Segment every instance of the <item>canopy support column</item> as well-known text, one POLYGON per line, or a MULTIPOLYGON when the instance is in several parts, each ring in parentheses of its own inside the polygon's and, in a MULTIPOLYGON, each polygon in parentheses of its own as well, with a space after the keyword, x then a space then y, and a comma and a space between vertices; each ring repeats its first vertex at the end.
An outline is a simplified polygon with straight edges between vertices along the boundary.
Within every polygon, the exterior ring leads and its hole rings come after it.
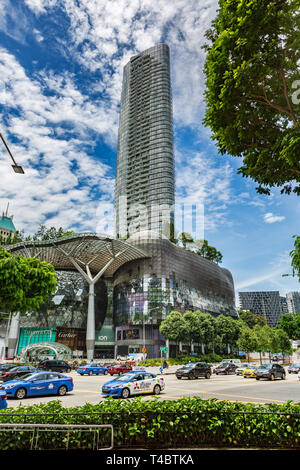
POLYGON ((85 279, 89 286, 88 305, 87 321, 86 338, 87 359, 90 361, 94 358, 95 336, 95 292, 94 287, 95 285, 104 273, 113 262, 129 248, 127 248, 121 251, 116 254, 111 253, 112 257, 100 271, 93 277, 89 267, 89 263, 86 264, 80 261, 85 267, 86 271, 78 264, 77 260, 67 253, 60 247, 55 247, 62 252, 68 258, 85 279))

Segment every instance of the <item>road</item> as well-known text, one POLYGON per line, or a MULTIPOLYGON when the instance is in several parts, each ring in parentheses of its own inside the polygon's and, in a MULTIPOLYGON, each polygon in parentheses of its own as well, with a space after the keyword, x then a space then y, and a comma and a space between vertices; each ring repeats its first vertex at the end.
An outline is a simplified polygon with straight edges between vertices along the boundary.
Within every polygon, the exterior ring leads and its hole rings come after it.
MULTIPOLYGON (((299 403, 300 393, 300 382, 296 374, 286 374, 286 380, 276 380, 272 382, 265 380, 257 381, 251 378, 246 379, 241 376, 232 375, 226 376, 216 376, 214 373, 209 380, 202 378, 194 380, 178 380, 174 374, 164 374, 166 386, 165 390, 159 395, 159 399, 166 400, 172 400, 187 397, 200 397, 204 399, 213 398, 221 400, 246 402, 251 403, 273 403, 282 404, 289 400, 299 403)), ((8 399, 8 408, 17 408, 20 404, 25 405, 37 404, 59 399, 65 407, 81 406, 87 403, 96 404, 105 399, 101 396, 101 389, 103 384, 111 379, 111 377, 103 376, 80 376, 74 371, 67 375, 73 376, 74 384, 74 390, 63 397, 59 398, 55 396, 27 398, 22 400, 8 399)), ((142 397, 143 400, 153 400, 153 395, 147 395, 142 397)), ((146 369, 157 373, 157 368, 148 368, 146 369)))

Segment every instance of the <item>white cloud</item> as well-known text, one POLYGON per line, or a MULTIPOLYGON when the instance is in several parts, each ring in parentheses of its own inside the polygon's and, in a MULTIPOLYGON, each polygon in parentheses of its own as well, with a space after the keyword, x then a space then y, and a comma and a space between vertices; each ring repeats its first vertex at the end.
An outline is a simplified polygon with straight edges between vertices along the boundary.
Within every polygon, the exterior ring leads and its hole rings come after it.
POLYGON ((276 223, 274 222, 279 222, 285 220, 285 218, 284 216, 280 216, 274 215, 274 214, 270 212, 271 213, 266 213, 264 216, 264 221, 269 224, 276 223))
POLYGON ((5 137, 16 160, 25 170, 25 175, 15 175, 10 166, 10 159, 3 146, 0 149, 0 167, 1 181, 6 183, 0 185, 0 203, 3 207, 9 199, 17 227, 24 229, 28 234, 36 230, 39 224, 58 224, 66 228, 78 227, 82 230, 95 230, 99 193, 108 200, 112 201, 113 196, 112 189, 114 179, 111 173, 111 168, 95 157, 90 156, 85 149, 94 144, 94 135, 100 134, 110 142, 115 140, 117 127, 117 111, 113 107, 109 108, 106 102, 91 102, 75 86, 70 76, 66 75, 57 78, 49 77, 49 84, 43 75, 30 79, 15 57, 1 48, 0 61, 0 75, 4 86, 0 91, 0 104, 10 112, 0 118, 1 128, 6 128, 5 137), (60 128, 69 122, 68 136, 64 128, 64 134, 56 133, 56 125, 60 128), (47 84, 47 91, 56 92, 47 95, 43 92, 47 84), (11 143, 12 137, 18 140, 11 143))

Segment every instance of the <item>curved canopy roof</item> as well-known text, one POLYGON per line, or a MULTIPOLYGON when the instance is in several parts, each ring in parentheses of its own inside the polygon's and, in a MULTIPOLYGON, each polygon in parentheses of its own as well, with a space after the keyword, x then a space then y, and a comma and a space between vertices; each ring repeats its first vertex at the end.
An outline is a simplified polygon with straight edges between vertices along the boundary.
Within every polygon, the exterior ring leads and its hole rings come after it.
POLYGON ((55 342, 50 342, 44 341, 46 342, 38 342, 30 344, 21 349, 20 355, 21 359, 26 359, 26 354, 29 353, 37 354, 40 353, 50 351, 54 352, 56 360, 57 358, 61 359, 65 357, 72 357, 72 350, 67 346, 61 343, 55 342))
POLYGON ((84 233, 76 235, 44 241, 31 241, 21 242, 13 245, 5 246, 5 249, 12 254, 28 257, 34 257, 52 264, 56 270, 74 270, 75 264, 87 273, 85 274, 103 272, 103 276, 110 277, 115 273, 115 271, 127 262, 142 258, 148 257, 147 253, 141 249, 121 240, 105 235, 100 235, 93 233, 84 233))

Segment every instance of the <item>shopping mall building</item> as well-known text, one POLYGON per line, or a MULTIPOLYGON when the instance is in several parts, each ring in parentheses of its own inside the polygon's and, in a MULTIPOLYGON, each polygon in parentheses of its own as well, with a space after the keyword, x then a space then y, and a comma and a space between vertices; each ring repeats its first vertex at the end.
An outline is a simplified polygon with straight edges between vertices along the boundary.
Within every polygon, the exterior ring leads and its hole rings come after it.
MULTIPOLYGON (((6 248, 13 253, 37 257, 53 264, 58 274, 58 291, 40 310, 21 317, 10 326, 7 346, 10 353, 19 354, 33 342, 49 342, 64 344, 72 351, 73 356, 86 354, 88 358, 125 356, 130 353, 140 353, 145 349, 148 357, 160 357, 160 347, 167 344, 159 331, 159 325, 171 311, 199 310, 214 316, 221 314, 236 317, 234 287, 231 273, 217 264, 171 241, 175 224, 175 196, 172 101, 169 48, 164 44, 159 44, 131 58, 124 68, 120 112, 115 199, 115 237, 99 236, 95 234, 85 234, 50 242, 26 242, 6 248)), ((173 345, 167 342, 171 355, 173 345)))

